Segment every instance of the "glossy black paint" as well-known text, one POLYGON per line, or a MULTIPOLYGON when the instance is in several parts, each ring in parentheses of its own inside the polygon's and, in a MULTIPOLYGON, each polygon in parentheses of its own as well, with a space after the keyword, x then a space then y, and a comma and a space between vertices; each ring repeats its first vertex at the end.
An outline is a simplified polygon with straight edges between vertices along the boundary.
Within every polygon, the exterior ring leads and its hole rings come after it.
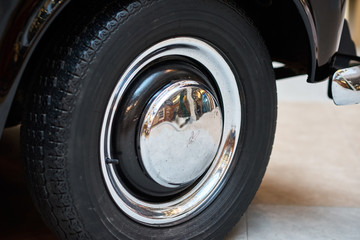
POLYGON ((0 50, 1 48, 0 60, 0 137, 9 111, 22 75, 31 56, 37 44, 45 32, 49 25, 56 16, 65 6, 70 1, 66 0, 2 0, 0 3, 0 50))
POLYGON ((66 1, 62 0, 6 0, 0 2, 0 13, 6 13, 1 15, 0 24, 1 38, 0 47, 1 45, 0 69, 0 101, 3 101, 3 97, 7 94, 19 72, 26 63, 28 56, 31 55, 33 49, 48 25, 57 12, 64 6, 66 1))
MULTIPOLYGON (((40 40, 52 22, 71 0, 1 0, 0 5, 0 115, 0 136, 23 73, 31 56, 40 40)), ((292 0, 292 4, 297 8, 297 12, 294 17, 301 19, 301 27, 307 30, 305 34, 300 36, 307 46, 303 48, 304 56, 295 56, 302 52, 290 51, 286 51, 280 56, 291 64, 292 61, 297 61, 292 70, 299 70, 296 74, 308 73, 309 77, 308 82, 315 82, 325 79, 329 73, 329 69, 332 59, 338 48, 343 24, 343 19, 345 7, 345 0, 292 0)), ((271 5, 288 5, 290 0, 268 0, 244 1, 238 0, 239 6, 250 6, 257 11, 257 7, 262 7, 264 10, 271 9, 271 5)), ((282 48, 283 42, 279 41, 279 46, 274 47, 274 52, 282 48)), ((251 13, 245 8, 249 17, 253 17, 251 13)), ((300 26, 285 26, 289 29, 300 26)), ((262 23, 268 21, 268 19, 261 19, 262 23)), ((287 23, 287 19, 279 19, 287 23)), ((258 27, 263 35, 261 26, 258 27)), ((276 24, 271 28, 277 28, 276 24)), ((286 17, 293 17, 285 14, 286 17)), ((72 0, 80 2, 82 0, 72 0)), ((296 32, 293 28, 292 33, 296 32)), ((273 40, 277 41, 276 36, 273 40)), ((264 29, 269 28, 266 25, 264 29)), ((86 4, 85 0, 82 4, 86 4)), ((269 46, 271 51, 272 46, 269 46)))
MULTIPOLYGON (((331 67, 331 62, 334 55, 339 50, 340 41, 344 23, 345 6, 346 0, 308 0, 310 1, 301 0, 300 2, 307 13, 307 18, 309 21, 312 37, 308 38, 314 44, 311 44, 312 48, 312 56, 315 61, 312 64, 312 71, 309 75, 308 82, 315 82, 323 80, 329 76, 329 67, 331 67)), ((310 28, 308 31, 310 37, 310 28)), ((308 24, 307 28, 309 28, 308 24)))
POLYGON ((316 34, 315 41, 315 52, 318 64, 318 66, 322 66, 328 63, 328 61, 332 56, 338 49, 340 41, 341 34, 343 27, 344 22, 343 19, 345 11, 345 0, 309 0, 309 9, 312 13, 316 34))

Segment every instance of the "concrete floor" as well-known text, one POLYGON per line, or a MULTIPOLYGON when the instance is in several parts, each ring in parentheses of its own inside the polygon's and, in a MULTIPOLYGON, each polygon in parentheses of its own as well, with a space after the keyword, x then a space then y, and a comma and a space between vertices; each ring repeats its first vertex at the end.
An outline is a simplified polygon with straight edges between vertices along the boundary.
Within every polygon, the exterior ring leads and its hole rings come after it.
POLYGON ((314 85, 304 83, 305 77, 299 77, 277 82, 279 99, 277 131, 273 151, 268 168, 261 186, 252 204, 242 219, 225 240, 275 240, 289 239, 300 240, 304 239, 323 240, 360 240, 360 137, 359 132, 360 105, 346 106, 335 106, 326 96, 327 86, 326 82, 314 85))
MULTIPOLYGON (((305 83, 305 77, 278 81, 279 106, 278 125, 275 143, 269 166, 262 184, 251 206, 242 219, 225 240, 292 239, 296 240, 305 239, 337 239, 341 240, 360 239, 360 137, 358 133, 360 114, 360 105, 340 107, 335 106, 326 98, 326 83, 314 86, 305 83)), ((18 137, 18 128, 6 130, 0 142, 0 186, 2 190, 0 218, 0 239, 56 239, 45 226, 33 206, 26 190, 19 154, 18 137)))

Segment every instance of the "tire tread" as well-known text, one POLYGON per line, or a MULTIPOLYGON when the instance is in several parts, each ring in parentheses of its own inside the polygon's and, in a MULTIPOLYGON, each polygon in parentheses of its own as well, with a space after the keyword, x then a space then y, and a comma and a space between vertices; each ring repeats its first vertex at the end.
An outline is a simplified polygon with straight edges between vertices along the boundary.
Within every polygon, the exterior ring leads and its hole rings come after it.
POLYGON ((65 36, 65 40, 57 41, 55 45, 50 47, 50 52, 44 61, 46 70, 40 70, 33 82, 33 87, 28 99, 21 130, 23 154, 25 169, 31 193, 36 205, 45 221, 61 239, 91 239, 91 237, 85 230, 81 223, 80 217, 74 207, 74 201, 70 193, 70 187, 67 181, 68 173, 66 169, 67 155, 67 143, 72 116, 82 84, 82 80, 86 75, 87 69, 95 57, 96 53, 111 35, 118 25, 125 21, 133 14, 152 1, 135 1, 124 8, 116 2, 109 3, 102 12, 91 19, 89 24, 85 26, 75 24, 73 31, 65 36))

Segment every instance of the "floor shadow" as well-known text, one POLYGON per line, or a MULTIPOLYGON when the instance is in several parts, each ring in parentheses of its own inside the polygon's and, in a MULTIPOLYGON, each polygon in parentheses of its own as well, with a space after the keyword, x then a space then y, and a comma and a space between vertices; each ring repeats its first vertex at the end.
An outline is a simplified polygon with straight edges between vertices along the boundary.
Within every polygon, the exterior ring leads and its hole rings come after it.
POLYGON ((51 232, 42 220, 37 210, 33 204, 27 188, 20 156, 19 127, 15 127, 4 131, 3 135, 0 142, 0 187, 2 194, 0 201, 2 208, 0 212, 0 239, 5 240, 15 240, 19 239, 30 240, 49 240, 56 239, 55 235, 51 232))

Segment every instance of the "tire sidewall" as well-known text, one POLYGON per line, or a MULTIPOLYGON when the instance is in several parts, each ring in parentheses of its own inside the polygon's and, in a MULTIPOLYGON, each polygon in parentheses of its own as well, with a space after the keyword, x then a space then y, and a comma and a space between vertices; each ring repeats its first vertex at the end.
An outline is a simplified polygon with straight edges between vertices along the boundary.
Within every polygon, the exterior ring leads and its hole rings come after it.
POLYGON ((87 231, 97 239, 119 238, 140 239, 149 238, 168 239, 217 238, 226 233, 244 212, 252 199, 260 183, 266 167, 272 144, 276 108, 275 87, 269 57, 258 34, 242 14, 230 6, 219 1, 170 1, 157 1, 144 7, 132 15, 121 25, 117 28, 99 50, 94 61, 90 64, 86 76, 82 81, 82 88, 74 111, 67 157, 70 189, 77 212, 87 231), (189 221, 169 228, 153 228, 135 222, 125 215, 116 205, 107 190, 102 174, 99 157, 100 138, 101 126, 110 95, 125 69, 142 51, 163 40, 181 36, 193 37, 207 41, 223 53, 233 70, 238 82, 242 106, 242 122, 240 139, 226 183, 217 197, 206 209, 189 221))

